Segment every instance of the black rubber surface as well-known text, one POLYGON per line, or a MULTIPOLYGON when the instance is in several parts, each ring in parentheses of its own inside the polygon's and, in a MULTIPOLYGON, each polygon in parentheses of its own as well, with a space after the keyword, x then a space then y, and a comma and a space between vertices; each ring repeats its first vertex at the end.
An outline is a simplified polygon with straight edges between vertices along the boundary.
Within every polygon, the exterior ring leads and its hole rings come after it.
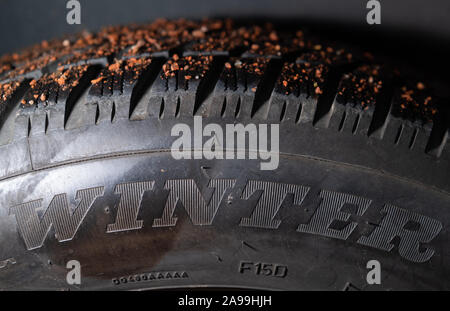
POLYGON ((305 29, 215 21, 159 21, 152 25, 110 28, 94 35, 88 34, 48 42, 16 55, 1 58, 1 74, 0 189, 0 289, 133 289, 196 286, 243 287, 277 289, 450 289, 449 227, 450 153, 448 146, 449 104, 445 82, 407 66, 399 66, 385 55, 377 55, 360 47, 356 48, 305 29), (169 136, 174 125, 184 123, 193 128, 194 116, 202 116, 203 124, 278 124, 280 129, 280 161, 276 171, 260 170, 260 160, 175 160, 169 152, 175 137, 169 136), (75 286, 66 284, 66 262, 77 259, 82 265, 82 284, 75 286), (366 279, 368 260, 379 260, 382 271, 381 285, 368 286, 366 279))

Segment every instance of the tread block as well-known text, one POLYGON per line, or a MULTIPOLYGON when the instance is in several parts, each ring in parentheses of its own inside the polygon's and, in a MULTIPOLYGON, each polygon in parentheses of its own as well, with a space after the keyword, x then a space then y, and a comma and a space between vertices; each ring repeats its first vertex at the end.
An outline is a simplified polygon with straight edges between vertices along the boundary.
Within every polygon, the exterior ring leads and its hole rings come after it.
POLYGON ((251 117, 252 110, 255 100, 256 93, 261 86, 264 76, 267 72, 270 59, 261 57, 255 58, 236 58, 232 57, 225 64, 222 72, 214 90, 214 96, 211 103, 209 114, 217 116, 247 118, 251 117), (223 106, 224 102, 227 105, 223 106))
POLYGON ((76 66, 65 69, 62 68, 56 72, 51 74, 46 74, 38 80, 33 80, 29 82, 30 86, 29 90, 25 95, 21 102, 20 113, 28 114, 38 110, 43 112, 36 112, 39 116, 31 120, 32 124, 36 125, 38 118, 42 122, 48 122, 49 129, 59 129, 64 128, 73 107, 77 103, 79 98, 89 85, 90 78, 96 75, 97 67, 81 66, 76 66))
MULTIPOLYGON (((160 115, 175 117, 181 115, 193 115, 196 101, 196 99, 199 95, 201 84, 204 80, 208 78, 208 74, 213 66, 214 57, 210 55, 208 56, 197 56, 193 55, 180 57, 176 53, 163 65, 161 70, 152 87, 151 92, 151 97, 150 101, 153 103, 162 103, 164 100, 164 113, 160 115)), ((151 115, 155 115, 154 111, 151 115)), ((156 108, 157 111, 161 110, 156 108)), ((151 108, 152 111, 155 109, 151 108)))

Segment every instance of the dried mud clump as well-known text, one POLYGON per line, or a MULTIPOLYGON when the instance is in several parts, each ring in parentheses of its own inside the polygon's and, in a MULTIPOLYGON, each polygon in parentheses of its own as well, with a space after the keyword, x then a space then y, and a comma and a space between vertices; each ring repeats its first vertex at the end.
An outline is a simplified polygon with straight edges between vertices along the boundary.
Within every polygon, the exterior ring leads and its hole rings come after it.
POLYGON ((0 82, 0 111, 2 111, 5 109, 5 105, 8 104, 9 101, 13 95, 19 87, 21 83, 21 81, 12 81, 14 82, 10 82, 2 84, 0 82))
POLYGON ((378 96, 382 88, 383 83, 380 77, 380 66, 376 65, 365 65, 358 68, 350 74, 345 74, 339 85, 337 100, 341 103, 346 104, 351 104, 355 107, 359 107, 366 110, 375 105, 378 96))

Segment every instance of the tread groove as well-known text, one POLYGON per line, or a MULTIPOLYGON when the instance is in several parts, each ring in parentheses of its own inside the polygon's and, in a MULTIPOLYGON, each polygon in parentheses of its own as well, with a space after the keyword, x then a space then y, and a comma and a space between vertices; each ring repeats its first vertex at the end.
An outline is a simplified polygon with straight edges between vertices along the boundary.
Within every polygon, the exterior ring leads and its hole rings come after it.
POLYGON ((193 115, 196 115, 199 109, 208 96, 212 93, 218 81, 228 58, 223 56, 214 56, 211 66, 210 70, 206 74, 200 82, 196 93, 194 106, 193 115))
POLYGON ((381 90, 380 94, 376 100, 376 103, 374 111, 367 135, 370 136, 374 136, 380 139, 383 139, 384 132, 390 112, 392 104, 396 82, 394 79, 385 79, 383 82, 383 87, 381 90))
POLYGON ((404 130, 404 126, 402 123, 398 128, 395 138, 394 143, 396 145, 398 145, 402 136, 403 128, 404 130))
POLYGON ((44 129, 44 133, 47 134, 49 125, 49 120, 48 113, 45 113, 45 120, 44 129))
POLYGON ((342 132, 344 127, 347 116, 347 113, 344 109, 343 113, 338 129, 339 132, 342 132))
POLYGON ((164 115, 165 103, 164 98, 161 98, 160 108, 159 115, 159 119, 162 119, 164 115))
POLYGON ((239 96, 237 101, 237 105, 236 105, 234 117, 237 118, 238 118, 241 110, 241 97, 239 96))
POLYGON ((98 102, 96 105, 96 110, 95 115, 94 124, 98 124, 100 115, 100 110, 98 102))
POLYGON ((434 155, 436 157, 440 157, 445 146, 448 143, 450 127, 450 109, 447 102, 441 102, 439 105, 439 113, 435 117, 433 121, 433 125, 425 151, 426 153, 434 155))
POLYGON ((286 114, 286 108, 287 104, 286 101, 284 101, 282 107, 279 120, 281 123, 284 119, 286 114))
POLYGON ((303 104, 299 104, 298 107, 297 112, 295 118, 295 124, 298 124, 300 121, 300 119, 303 107, 303 104))
POLYGON ((112 103, 111 116, 111 117, 110 121, 113 122, 115 118, 116 112, 116 103, 114 100, 112 103))
POLYGON ((410 143, 409 143, 408 147, 411 151, 413 149, 419 132, 420 131, 416 128, 415 128, 412 136, 411 137, 410 143))
POLYGON ((313 126, 316 126, 322 119, 328 115, 335 100, 336 96, 338 92, 339 85, 345 73, 352 72, 359 64, 355 62, 349 64, 337 66, 330 66, 328 74, 325 78, 325 84, 323 89, 323 93, 319 95, 316 108, 315 114, 313 120, 313 126))
POLYGON ((175 118, 179 118, 180 114, 181 100, 179 96, 178 95, 176 102, 175 117, 175 118))
POLYGON ((152 59, 152 61, 149 66, 139 77, 132 91, 130 100, 129 115, 130 119, 133 113, 133 112, 138 104, 144 96, 158 76, 165 61, 165 58, 157 57, 152 59))
POLYGON ((356 116, 352 129, 352 134, 356 134, 356 132, 357 132, 360 120, 361 117, 359 113, 356 116))
POLYGON ((68 121, 73 109, 81 97, 88 89, 91 85, 91 81, 95 79, 100 73, 102 66, 98 65, 92 65, 87 68, 86 72, 84 72, 78 83, 70 92, 67 98, 65 106, 64 115, 64 127, 66 127, 68 121))
POLYGON ((283 62, 281 59, 276 58, 272 58, 268 63, 267 68, 262 77, 257 87, 251 111, 250 117, 253 118, 258 110, 269 100, 272 93, 274 89, 279 76, 280 76, 282 70, 283 62))
POLYGON ((221 118, 223 118, 225 114, 227 106, 227 98, 225 95, 222 103, 222 105, 220 115, 221 118))

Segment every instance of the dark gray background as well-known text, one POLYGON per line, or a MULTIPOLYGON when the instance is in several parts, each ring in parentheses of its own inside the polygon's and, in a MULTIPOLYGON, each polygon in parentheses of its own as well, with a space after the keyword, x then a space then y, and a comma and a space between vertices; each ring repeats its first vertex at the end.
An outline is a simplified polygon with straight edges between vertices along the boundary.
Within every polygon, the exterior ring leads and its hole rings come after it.
POLYGON ((363 31, 377 27, 376 30, 395 29, 428 35, 450 37, 450 0, 381 0, 382 8, 382 26, 368 26, 365 21, 367 11, 366 6, 367 0, 182 0, 80 0, 82 7, 82 24, 79 26, 67 25, 66 20, 67 11, 66 6, 67 0, 0 0, 0 54, 13 51, 43 40, 86 29, 94 30, 105 25, 147 21, 160 17, 188 17, 221 16, 242 17, 253 16, 260 17, 269 16, 293 19, 299 21, 307 19, 320 22, 353 24, 356 29, 363 31))

